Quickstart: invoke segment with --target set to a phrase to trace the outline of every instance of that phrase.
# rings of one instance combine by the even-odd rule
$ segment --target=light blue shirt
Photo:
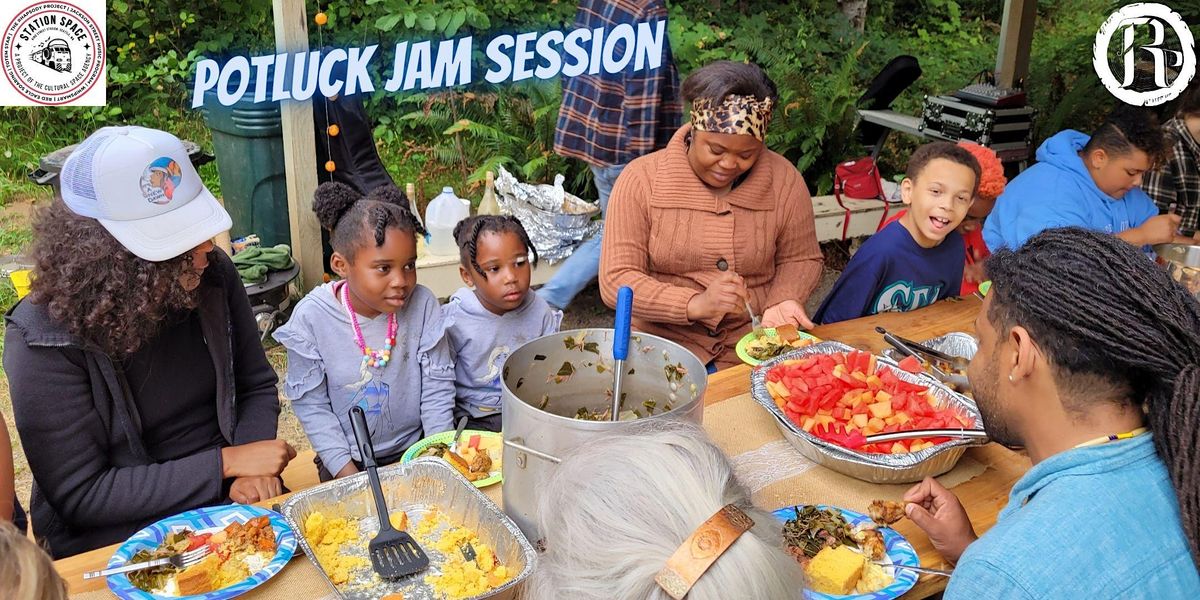
[[[553,308],[537,294],[529,292],[519,307],[502,315],[495,315],[483,306],[473,290],[461,287],[442,308],[442,320],[455,363],[455,387],[458,407],[477,418],[501,412],[502,406],[501,377],[504,362],[511,353],[529,341],[559,330],[563,313]]]
[[[1044,142],[1037,151],[1037,164],[1025,170],[1007,185],[984,224],[983,234],[986,245],[994,252],[1003,246],[1016,250],[1031,237],[1046,229],[1058,227],[1077,226],[1100,232],[1115,234],[1141,225],[1158,213],[1157,207],[1144,191],[1136,187],[1119,198],[1113,198],[1099,189],[1078,154],[1091,137],[1071,129],[1056,134]]]
[[[965,551],[956,567],[943,599],[947,600],[1006,599],[1122,599],[1189,600],[1200,598],[1200,581],[1181,524],[1177,500],[1165,466],[1155,452],[1151,435],[1145,434],[1129,440],[1070,450],[1053,456],[1033,467],[1013,488],[1007,505],[999,514],[997,524]]]

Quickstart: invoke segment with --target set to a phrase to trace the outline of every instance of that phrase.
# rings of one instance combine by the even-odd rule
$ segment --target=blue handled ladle
[[[627,358],[630,338],[630,328],[633,293],[631,287],[623,286],[618,292],[614,330],[613,355],[615,361],[612,406],[610,420],[618,422],[625,369],[624,364]]]

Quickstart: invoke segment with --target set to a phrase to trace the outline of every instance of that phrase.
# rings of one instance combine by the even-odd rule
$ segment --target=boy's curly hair
[[[147,261],[132,254],[96,220],[75,214],[58,198],[48,206],[38,211],[33,222],[34,239],[30,251],[35,264],[29,302],[45,305],[50,318],[63,324],[69,332],[114,358],[122,358],[133,353],[160,331],[164,319],[170,312],[193,309],[197,306],[198,293],[185,289],[181,281],[192,276],[192,252],[161,262]]]

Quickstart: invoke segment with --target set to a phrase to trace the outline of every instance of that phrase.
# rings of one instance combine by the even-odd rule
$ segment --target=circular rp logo
[[[0,43],[0,66],[13,88],[27,98],[41,104],[52,105],[66,104],[86,94],[102,76],[105,59],[105,41],[96,21],[85,11],[67,2],[47,1],[37,3],[19,12],[5,28]]]
[[[1180,15],[1165,5],[1154,3],[1136,3],[1121,8],[1106,19],[1097,33],[1093,56],[1093,65],[1104,86],[1117,98],[1129,104],[1139,106],[1154,106],[1170,101],[1182,93],[1196,73],[1196,58],[1192,33]],[[1119,52],[1122,73],[1119,81],[1110,65],[1109,49],[1117,32],[1121,34]],[[1144,76],[1144,85],[1134,87],[1140,71]],[[1173,81],[1168,83],[1168,68],[1176,72]],[[1174,34],[1175,40],[1167,40],[1168,28]],[[1144,35],[1138,39],[1139,30]],[[1144,43],[1147,35],[1150,43]]]

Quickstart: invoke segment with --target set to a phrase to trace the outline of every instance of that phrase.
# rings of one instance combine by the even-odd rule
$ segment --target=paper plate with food
[[[403,464],[421,457],[431,456],[445,460],[478,488],[486,487],[502,481],[502,466],[503,440],[500,433],[474,430],[464,430],[459,438],[458,447],[452,447],[455,431],[447,431],[424,438],[409,448],[400,459]]]
[[[919,566],[919,558],[911,545],[901,534],[886,526],[904,516],[902,503],[877,501],[872,504],[870,516],[846,509],[821,505],[801,505],[774,510],[775,517],[783,522],[783,535],[786,548],[804,569],[809,588],[804,593],[806,600],[887,600],[899,597],[915,585],[918,576],[913,571],[889,566],[894,565]]]
[[[238,596],[258,586],[279,572],[291,558],[296,548],[296,538],[283,517],[275,512],[249,505],[227,505],[197,509],[163,519],[137,532],[118,548],[107,566],[111,568],[189,553],[193,560],[183,569],[169,564],[107,577],[109,589],[118,597],[129,600],[148,600],[162,598],[188,598],[218,600]]]
[[[737,355],[742,361],[751,366],[756,366],[762,362],[790,351],[822,341],[808,332],[799,331],[795,325],[788,324],[773,328],[764,328],[761,336],[756,336],[753,331],[740,339],[735,348]]]

